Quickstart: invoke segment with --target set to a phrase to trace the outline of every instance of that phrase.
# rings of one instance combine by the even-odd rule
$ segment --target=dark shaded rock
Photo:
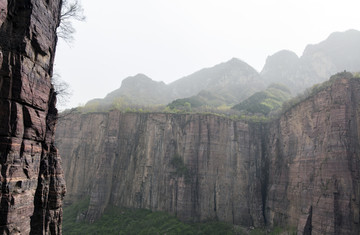
[[[26,0],[20,1],[10,0],[6,1],[0,0],[0,145],[1,192],[0,190],[0,234],[61,234],[62,207],[62,201],[65,191],[65,184],[57,151],[53,146],[55,126],[57,115],[55,94],[50,81],[51,77],[57,39],[56,32],[59,22],[61,0],[44,1]]]

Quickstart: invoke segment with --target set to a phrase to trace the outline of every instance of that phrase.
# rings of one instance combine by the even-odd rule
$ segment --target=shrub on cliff
[[[173,176],[178,177],[184,177],[186,183],[190,182],[191,180],[191,174],[189,169],[188,169],[180,155],[176,154],[173,157],[170,162],[171,166],[175,169],[175,172],[173,172]]]
[[[307,89],[301,94],[283,103],[282,108],[282,113],[286,112],[286,111],[300,103],[309,98],[326,89],[336,82],[339,79],[345,78],[346,79],[350,79],[356,77],[356,74],[355,77],[352,73],[344,71],[331,76],[329,80],[322,83],[313,85],[312,87]]]

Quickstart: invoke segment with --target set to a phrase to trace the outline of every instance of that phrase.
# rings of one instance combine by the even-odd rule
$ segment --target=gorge
[[[294,226],[299,234],[356,234],[360,232],[359,215],[360,190],[359,172],[360,79],[350,73],[344,72],[332,77],[329,82],[300,102],[287,109],[276,119],[266,122],[255,122],[243,120],[235,120],[219,115],[211,114],[128,113],[117,110],[94,113],[70,113],[62,118],[57,128],[56,142],[62,156],[68,192],[66,202],[73,202],[87,195],[90,195],[90,204],[84,218],[91,222],[100,217],[105,208],[110,205],[133,208],[144,208],[169,212],[186,221],[197,221],[218,220],[245,226]]]
[[[0,234],[62,234],[62,200],[70,204],[89,196],[90,203],[84,216],[85,221],[93,222],[100,218],[106,207],[146,208],[155,211],[165,211],[185,221],[203,221],[217,220],[248,227],[293,227],[299,234],[360,234],[360,164],[359,160],[360,110],[360,80],[358,75],[345,72],[337,74],[326,83],[315,87],[313,92],[299,102],[294,103],[275,118],[262,120],[245,119],[212,113],[129,112],[112,108],[113,102],[120,97],[134,104],[140,100],[146,105],[194,96],[222,98],[220,105],[229,105],[243,100],[274,82],[285,82],[295,92],[294,87],[306,88],[347,67],[352,71],[359,71],[359,31],[353,30],[346,32],[354,37],[349,41],[342,41],[344,34],[336,33],[320,44],[307,47],[301,58],[286,50],[270,57],[261,73],[237,59],[197,72],[170,85],[155,82],[143,75],[126,79],[123,86],[100,101],[107,105],[107,111],[82,113],[76,110],[62,113],[59,120],[56,105],[56,92],[52,83],[53,70],[57,39],[56,31],[60,21],[62,0],[0,0],[0,188]],[[343,54],[334,53],[333,46],[339,39],[344,47],[339,49]]]

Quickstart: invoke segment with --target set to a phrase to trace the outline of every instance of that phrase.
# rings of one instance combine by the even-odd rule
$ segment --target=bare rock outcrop
[[[202,221],[218,219],[232,223],[260,226],[264,225],[261,191],[262,186],[259,180],[262,171],[261,142],[255,140],[261,139],[261,127],[250,128],[248,124],[241,122],[235,122],[226,118],[210,115],[178,115],[153,113],[123,113],[113,111],[109,113],[101,113],[84,115],[74,114],[61,121],[57,134],[57,145],[64,155],[64,170],[67,177],[68,200],[72,201],[90,194],[90,204],[87,217],[90,221],[96,220],[108,204],[128,207],[167,211],[186,221]]]
[[[186,221],[195,221],[218,220],[248,226],[281,226],[295,228],[299,234],[359,234],[360,230],[359,212],[360,192],[359,188],[360,182],[359,140],[360,128],[360,80],[347,73],[343,73],[322,89],[286,111],[280,118],[269,123],[251,123],[243,121],[237,121],[214,115],[188,114],[140,113],[122,113],[115,110],[107,113],[69,114],[59,123],[57,135],[57,145],[64,158],[64,166],[69,196],[66,200],[73,202],[86,196],[90,196],[90,204],[86,216],[89,221],[94,221],[100,216],[106,206],[111,205],[135,208],[144,208],[169,212]]]
[[[267,217],[270,223],[281,225],[290,225],[297,228],[298,232],[302,234],[359,234],[360,230],[359,217],[360,187],[360,164],[359,157],[360,151],[359,147],[360,119],[360,79],[352,79],[350,74],[343,73],[343,78],[335,81],[332,85],[308,98],[285,113],[276,124],[270,127],[266,153],[269,160],[269,183],[267,199]]]
[[[61,167],[61,162],[56,149],[53,144],[57,111],[55,107],[56,99],[55,93],[50,80],[52,74],[56,43],[57,41],[56,32],[59,22],[61,0],[24,0],[20,1],[12,0],[0,0],[0,132],[0,188],[0,234],[61,234],[62,207],[62,201],[65,191],[65,183]]]

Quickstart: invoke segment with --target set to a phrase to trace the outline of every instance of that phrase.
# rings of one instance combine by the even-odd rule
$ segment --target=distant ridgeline
[[[125,111],[146,111],[183,112],[210,112],[230,114],[263,115],[271,115],[277,112],[284,101],[288,100],[293,96],[300,94],[313,85],[326,81],[332,75],[343,70],[354,72],[360,71],[360,32],[355,30],[349,30],[345,32],[337,32],[330,35],[326,40],[314,45],[308,45],[305,49],[302,56],[298,57],[293,51],[282,50],[267,58],[265,66],[260,73],[246,63],[235,58],[210,68],[206,68],[168,84],[155,81],[143,74],[136,75],[123,80],[120,88],[108,94],[105,98],[91,100],[85,105],[76,109],[84,113],[91,112],[102,112],[114,109]]]

